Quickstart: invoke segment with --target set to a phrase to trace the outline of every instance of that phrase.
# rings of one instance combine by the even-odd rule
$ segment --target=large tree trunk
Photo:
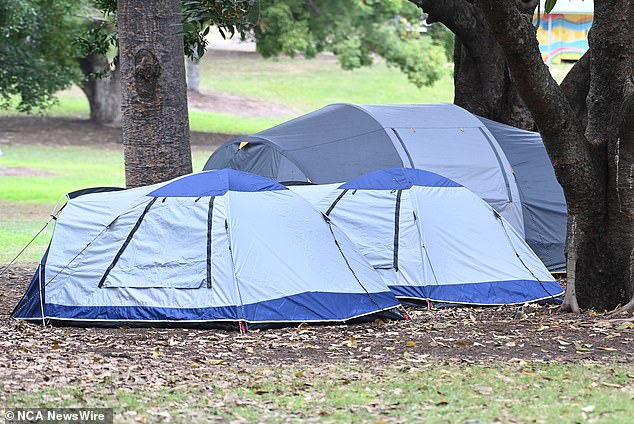
[[[117,126],[121,126],[121,86],[120,75],[118,67],[111,71],[109,62],[106,57],[101,55],[92,54],[79,59],[80,67],[85,77],[80,86],[86,95],[89,102],[90,110],[90,120],[95,123],[102,125]]]
[[[567,267],[570,281],[563,308],[577,312],[578,306],[606,310],[628,302],[634,291],[634,131],[631,124],[634,120],[634,10],[631,0],[607,0],[595,3],[594,21],[590,39],[589,58],[582,60],[571,77],[579,83],[570,81],[558,86],[540,57],[534,26],[521,16],[511,0],[479,0],[477,4],[485,15],[494,34],[504,51],[518,91],[530,109],[540,131],[567,200],[569,216],[567,254]],[[585,102],[585,107],[575,103],[575,98]]]
[[[432,0],[411,0],[429,14],[428,22],[440,21],[455,33],[454,62],[454,82],[455,88],[454,103],[478,115],[521,128],[534,130],[534,122],[530,112],[516,90],[510,75],[503,52],[479,9],[466,0],[449,0],[440,2]],[[535,5],[529,3],[523,11],[532,15]]]
[[[480,23],[470,36],[469,42],[463,44],[462,38],[456,36],[454,51],[454,84],[455,88],[454,103],[478,115],[510,125],[529,130],[534,130],[534,122],[530,112],[517,92],[510,76],[504,55],[495,39],[485,23]]]
[[[132,187],[161,182],[191,172],[192,168],[188,121],[183,38],[179,35],[182,5],[180,0],[118,0],[118,29],[122,86],[122,128],[127,186]]]
[[[634,82],[634,0],[604,0],[595,4],[594,22],[590,41],[592,56],[590,67],[591,78],[587,102],[588,118],[586,136],[593,145],[599,145],[605,150],[607,193],[606,199],[608,239],[611,271],[605,286],[607,294],[612,294],[614,300],[622,304],[634,298]],[[609,302],[604,306],[615,306]]]
[[[634,311],[634,130],[631,124],[634,120],[634,8],[632,0],[606,0],[595,3],[595,15],[589,51],[572,69],[560,87],[553,79],[540,55],[534,27],[523,13],[532,13],[538,0],[411,0],[429,14],[431,19],[442,22],[456,34],[455,69],[455,102],[473,112],[499,121],[526,128],[532,128],[531,116],[539,129],[568,203],[567,265],[569,284],[562,309],[576,311],[581,307],[602,310],[612,308],[631,299],[626,309]]]

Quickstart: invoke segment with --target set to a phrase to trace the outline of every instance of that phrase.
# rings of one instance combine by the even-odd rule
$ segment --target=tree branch
[[[634,5],[631,1],[613,0],[605,0],[595,3],[592,28],[589,39],[590,48],[593,53],[590,65],[590,71],[592,76],[587,103],[589,120],[586,130],[586,137],[595,145],[604,144],[606,140],[615,139],[618,133],[619,124],[623,121],[625,112],[621,105],[633,94],[634,86],[634,76],[632,72],[634,61],[634,39],[632,29],[632,24],[634,20]]]
[[[552,77],[540,54],[534,26],[526,17],[522,16],[512,0],[479,0],[478,4],[488,23],[490,28],[505,54],[512,77],[521,96],[531,111],[536,123],[539,128],[547,150],[552,161],[559,181],[564,188],[570,214],[583,213],[588,214],[593,209],[591,203],[597,200],[597,182],[602,179],[598,163],[594,160],[591,147],[584,135],[584,129],[578,120],[563,91]]]
[[[413,3],[418,6],[435,21],[443,23],[446,26],[456,35],[464,40],[469,38],[478,25],[476,16],[477,14],[474,5],[466,0],[446,0],[442,1],[426,0],[409,0]]]
[[[585,128],[588,121],[588,106],[586,102],[590,88],[590,62],[592,54],[589,49],[575,64],[566,76],[559,86],[568,100],[568,102],[574,111],[581,125]]]
[[[514,0],[517,7],[520,12],[526,14],[526,13],[530,13],[532,15],[535,9],[539,3],[539,0]]]

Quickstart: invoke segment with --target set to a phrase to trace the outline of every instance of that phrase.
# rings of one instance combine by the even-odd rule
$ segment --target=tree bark
[[[587,138],[601,153],[606,169],[606,199],[607,219],[603,229],[609,242],[610,276],[600,289],[607,295],[611,295],[621,304],[628,303],[634,292],[634,132],[632,126],[634,122],[634,3],[630,0],[604,0],[595,4],[593,26],[589,40],[592,54],[590,65],[590,83],[587,101],[588,121],[585,133]]]
[[[480,22],[485,18],[478,16],[478,24],[470,38],[468,45],[463,42],[463,38],[456,37],[454,52],[454,82],[455,90],[454,103],[478,115],[513,126],[529,130],[534,130],[534,122],[529,110],[519,95],[510,76],[504,55],[485,22]],[[475,14],[480,15],[479,11]]]
[[[118,69],[110,70],[110,65],[108,60],[105,56],[92,54],[79,59],[80,67],[85,77],[80,86],[88,99],[90,108],[90,120],[96,124],[112,126],[121,126],[121,87],[120,74]],[[106,75],[99,77],[104,72]]]
[[[585,308],[608,309],[620,303],[627,303],[625,310],[634,310],[634,286],[634,129],[631,124],[634,120],[634,8],[632,0],[608,0],[596,3],[594,22],[590,35],[590,50],[572,69],[559,87],[550,74],[540,55],[533,25],[522,13],[533,13],[537,0],[409,0],[421,7],[434,20],[442,22],[456,34],[455,67],[456,103],[475,113],[516,126],[532,129],[532,118],[539,129],[568,203],[567,263],[569,282],[562,309],[578,312],[580,306]]]
[[[177,33],[181,30],[181,0],[118,0],[118,27],[122,92],[122,127],[127,187],[133,187],[165,181],[192,171],[187,105],[183,37]]]
[[[196,93],[200,93],[200,75],[199,71],[200,65],[200,59],[186,59],[187,67],[187,90]]]
[[[562,90],[570,105],[574,109],[577,118],[584,129],[587,125],[587,106],[586,101],[590,87],[590,69],[591,53],[589,49],[575,64],[570,70],[560,85]]]
[[[524,129],[534,130],[534,122],[530,112],[519,95],[510,76],[503,52],[492,33],[484,17],[478,8],[465,0],[436,1],[430,0],[411,0],[429,14],[428,22],[440,21],[455,33],[454,62],[454,84],[455,90],[454,103],[478,115]],[[535,4],[529,2],[524,11],[532,14]]]
[[[595,3],[595,16],[590,44],[589,83],[581,86],[576,92],[566,83],[562,89],[553,79],[541,58],[533,25],[519,13],[511,0],[478,0],[478,4],[504,52],[518,91],[532,112],[567,199],[569,220],[567,248],[568,274],[573,283],[568,289],[563,309],[576,310],[576,300],[581,307],[605,310],[628,302],[633,293],[634,221],[634,132],[630,126],[634,115],[634,64],[632,60],[634,56],[634,17],[631,1],[613,0]],[[570,104],[576,99],[583,98],[587,88],[585,120],[578,117],[584,114],[584,107]],[[584,58],[579,67],[580,75],[587,64]]]

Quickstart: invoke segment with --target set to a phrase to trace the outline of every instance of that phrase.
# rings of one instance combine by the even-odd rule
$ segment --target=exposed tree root
[[[632,314],[634,314],[634,295],[631,300],[626,304],[608,313],[607,315],[610,316],[618,315],[627,313]],[[634,318],[630,319],[625,321],[630,321],[634,320]]]
[[[557,312],[560,313],[573,313],[577,314],[582,313],[580,309],[577,302],[576,296],[575,294],[569,295],[569,290],[567,289],[562,305],[559,308]]]
[[[568,252],[567,253],[567,276],[568,276],[564,298],[562,304],[558,310],[559,313],[573,313],[578,314],[581,312],[577,301],[575,284],[576,280],[577,245],[576,230],[576,218],[574,215],[570,217],[568,232],[569,230],[569,237],[567,241]]]
[[[610,319],[606,321],[610,323],[613,324],[626,324],[632,322],[634,322],[634,317],[630,317],[632,318],[620,319]]]

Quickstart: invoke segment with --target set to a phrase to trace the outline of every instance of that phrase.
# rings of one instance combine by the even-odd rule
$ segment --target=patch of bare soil
[[[297,114],[295,110],[276,103],[263,101],[259,99],[243,96],[239,96],[218,92],[203,92],[197,93],[189,91],[188,94],[188,105],[190,109],[211,112],[221,113],[235,115],[245,117],[289,117]]]
[[[44,171],[40,169],[26,168],[18,168],[7,166],[0,166],[0,177],[49,177],[56,174],[52,173],[54,172]]]
[[[214,373],[265,366],[274,368],[290,366],[313,367],[329,367],[341,364],[377,369],[388,364],[480,363],[538,361],[631,363],[634,358],[634,324],[626,321],[611,321],[602,316],[582,315],[557,315],[555,306],[528,306],[520,319],[515,319],[517,307],[471,308],[456,308],[436,310],[411,310],[412,320],[335,326],[312,326],[254,331],[242,336],[236,331],[145,328],[99,328],[47,327],[15,321],[8,316],[23,294],[33,269],[22,266],[13,268],[0,278],[0,377],[5,393],[71,384],[87,387],[94,383],[116,378],[117,388],[133,388],[141,380],[145,388],[161,385],[176,378],[183,384],[194,384],[202,378],[213,378]]]
[[[87,120],[72,118],[59,118],[36,116],[11,116],[9,117],[0,117],[0,149],[3,144],[9,145],[24,144],[39,144],[61,146],[97,146],[117,149],[121,148],[121,129],[93,124]],[[191,139],[192,146],[205,149],[211,152],[225,142],[235,137],[235,135],[214,133],[191,132]]]
[[[34,219],[42,220],[42,223],[48,218],[52,211],[53,206],[48,204],[44,204],[25,202],[13,202],[0,200],[0,215],[2,221],[15,220],[20,220],[18,221]]]

